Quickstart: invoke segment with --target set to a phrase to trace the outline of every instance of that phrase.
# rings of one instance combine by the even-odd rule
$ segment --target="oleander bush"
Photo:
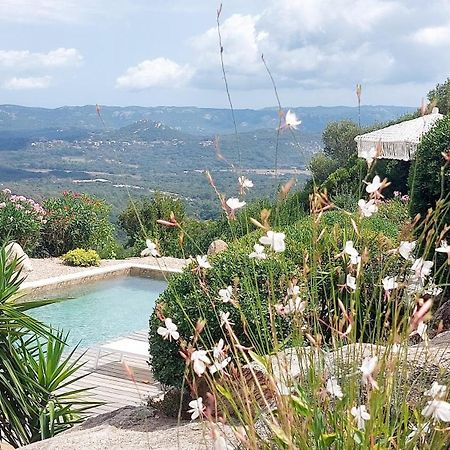
[[[41,236],[40,237],[41,230],[45,223],[46,217],[46,211],[40,204],[29,198],[19,195],[15,195],[9,189],[5,189],[0,192],[0,243],[11,241],[17,242],[21,245],[25,252],[32,254],[39,244]]]
[[[87,250],[80,248],[76,248],[78,249],[71,250],[62,256],[62,260],[63,260],[65,264],[73,266],[87,267],[94,266],[99,266],[101,261],[100,257],[96,251],[91,249]]]
[[[109,213],[110,207],[103,200],[97,199],[86,194],[80,194],[75,192],[67,191],[57,198],[49,198],[43,203],[47,212],[46,221],[42,229],[42,237],[40,251],[41,255],[60,256],[76,248],[90,248],[98,252],[101,257],[106,258],[115,257],[114,250],[116,245],[114,237],[114,229],[109,220]]]

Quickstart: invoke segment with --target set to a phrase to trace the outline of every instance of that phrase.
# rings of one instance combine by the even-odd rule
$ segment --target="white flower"
[[[366,217],[370,217],[375,213],[378,211],[378,207],[373,199],[366,202],[363,198],[358,201],[358,205],[363,216]]]
[[[363,430],[365,427],[365,421],[366,421],[370,420],[370,416],[366,409],[366,405],[361,405],[358,407],[353,407],[352,406],[351,413],[355,418],[357,422],[357,425],[358,429]]]
[[[370,194],[375,192],[379,190],[382,185],[382,183],[380,177],[377,175],[376,175],[371,183],[367,183],[366,190],[366,192]]]
[[[431,296],[437,296],[442,292],[442,288],[441,288],[437,286],[433,283],[429,283],[424,291],[424,294],[427,294]]]
[[[442,245],[434,250],[437,252],[443,253],[447,253],[447,255],[450,255],[450,245],[448,245],[446,240],[442,240],[440,245]]]
[[[337,381],[333,376],[332,378],[328,379],[327,383],[326,384],[326,389],[329,394],[339,399],[343,399],[343,394],[342,390]]]
[[[432,385],[430,389],[424,392],[424,396],[425,395],[432,397],[433,399],[440,398],[444,397],[446,395],[447,387],[438,383],[435,380]]]
[[[173,323],[171,318],[166,318],[164,322],[165,323],[165,327],[160,326],[157,330],[157,333],[163,337],[163,339],[169,339],[170,342],[172,339],[177,340],[179,339],[179,333],[177,330],[177,325]]]
[[[256,243],[254,246],[254,251],[251,253],[249,255],[250,258],[262,259],[266,259],[267,257],[267,256],[264,252],[264,246],[261,245]]]
[[[378,360],[377,356],[373,356],[375,357],[365,357],[360,367],[360,370],[362,374],[363,380],[365,381],[369,380],[372,376],[373,373],[377,366]]]
[[[232,286],[228,286],[226,289],[220,289],[219,291],[219,295],[223,303],[227,303],[231,301],[232,297]]]
[[[191,420],[195,420],[196,419],[202,415],[205,408],[202,397],[200,397],[188,403],[191,408],[187,413],[191,413]]]
[[[221,311],[219,315],[221,320],[220,325],[222,328],[225,324],[225,326],[230,327],[235,324],[229,320],[230,312],[227,312]]]
[[[428,423],[424,423],[421,428],[420,426],[419,428],[414,425],[410,425],[411,430],[412,429],[411,433],[409,433],[406,439],[407,443],[408,442],[417,437],[421,443],[425,442],[426,435],[430,432],[430,424]]]
[[[276,252],[283,252],[285,249],[285,244],[284,240],[285,238],[285,234],[280,232],[276,232],[269,230],[266,235],[260,238],[259,241],[261,244],[270,246],[271,249]]]
[[[214,359],[219,359],[224,357],[224,340],[221,338],[218,343],[213,348],[213,355]]]
[[[286,314],[290,314],[301,313],[305,310],[307,303],[306,301],[301,301],[300,298],[296,297],[297,298],[292,298],[288,301],[287,305],[284,306],[283,311]]]
[[[399,254],[405,259],[408,260],[411,258],[411,254],[415,247],[416,243],[416,241],[408,242],[410,241],[401,241],[398,250]]]
[[[430,275],[432,267],[433,267],[433,261],[427,261],[422,258],[417,258],[414,262],[411,268],[411,269],[414,273],[414,278],[423,282],[424,282],[425,278]]]
[[[398,283],[396,281],[396,277],[390,277],[386,276],[388,277],[383,278],[382,282],[384,290],[388,292],[398,287]]]
[[[210,373],[213,374],[221,371],[228,365],[231,360],[231,357],[227,357],[222,361],[215,360],[211,366],[209,368]]]
[[[363,149],[360,153],[360,157],[364,158],[366,161],[369,167],[370,167],[374,159],[376,159],[377,155],[377,148],[374,146],[369,149]]]
[[[240,202],[238,198],[230,198],[226,201],[226,205],[233,211],[241,208],[246,205],[246,202],[244,201]]]
[[[294,286],[290,286],[287,291],[287,295],[292,297],[297,298],[300,292],[300,287],[296,285]]]
[[[355,265],[360,264],[358,263],[362,260],[361,259],[358,252],[353,246],[353,241],[346,241],[346,243],[344,249],[344,253],[350,256],[350,264]]]
[[[417,334],[424,340],[426,340],[428,336],[427,333],[427,325],[422,321],[420,321],[417,327]]]
[[[290,110],[287,110],[289,111],[285,114],[285,118],[284,123],[280,128],[282,129],[287,128],[297,129],[297,126],[301,124],[301,120],[298,120],[298,119],[295,113]]]
[[[427,402],[427,406],[422,410],[422,415],[426,417],[430,417],[435,420],[438,420],[446,422],[450,422],[450,403],[442,400],[434,400]]]
[[[281,396],[289,396],[291,393],[291,389],[282,382],[277,382],[276,385],[278,392]]]
[[[211,364],[211,362],[207,355],[207,352],[204,350],[197,350],[192,353],[191,358],[192,363],[193,361],[193,368],[195,373],[199,376],[200,376],[205,372],[206,368],[206,366]]]
[[[197,263],[200,268],[207,269],[211,268],[211,266],[207,259],[207,256],[205,255],[202,256],[198,255],[196,257]]]
[[[356,278],[352,276],[349,274],[347,274],[346,281],[346,286],[350,288],[352,290],[356,290],[357,286],[356,285]]]
[[[159,257],[160,255],[157,249],[157,245],[149,239],[146,239],[146,248],[141,252],[141,256],[148,256],[150,255],[154,257]]]
[[[253,182],[245,177],[246,176],[240,176],[238,179],[239,184],[241,188],[246,189],[253,187]]]

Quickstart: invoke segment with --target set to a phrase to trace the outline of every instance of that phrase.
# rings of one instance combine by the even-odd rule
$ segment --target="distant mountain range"
[[[14,192],[39,198],[60,193],[64,190],[81,190],[104,198],[113,205],[113,214],[117,215],[127,202],[131,191],[134,196],[162,191],[182,197],[192,211],[205,218],[215,215],[219,209],[217,200],[204,175],[205,170],[210,171],[220,191],[230,195],[236,195],[237,175],[245,172],[258,187],[250,192],[250,196],[257,197],[273,194],[279,184],[293,177],[301,184],[308,178],[307,165],[312,155],[322,148],[321,133],[328,122],[343,119],[358,120],[358,108],[337,107],[292,108],[303,122],[295,133],[285,132],[277,134],[278,110],[272,109],[235,111],[238,136],[235,135],[230,111],[225,109],[166,107],[120,107],[102,106],[98,116],[95,105],[51,109],[5,105],[0,107],[0,186],[11,188]],[[387,122],[413,110],[413,108],[386,106],[363,106],[361,110],[361,122],[365,125]]]
[[[63,134],[69,128],[95,130],[104,128],[109,129],[115,129],[125,127],[141,120],[153,121],[186,133],[197,135],[206,135],[227,134],[235,132],[230,109],[224,109],[185,107],[144,107],[130,106],[126,107],[106,106],[100,106],[101,119],[97,114],[95,105],[79,106],[66,106],[54,109],[8,105],[0,105],[0,131],[50,129],[48,128],[60,129]],[[307,133],[321,133],[328,122],[343,119],[358,121],[358,107],[323,107],[290,107],[302,121],[301,130]],[[244,109],[235,109],[236,124],[239,132],[253,131],[261,129],[275,129],[278,124],[278,114],[276,108],[266,108],[258,110]],[[398,106],[361,106],[361,125],[367,125],[389,121],[414,110],[414,108]]]

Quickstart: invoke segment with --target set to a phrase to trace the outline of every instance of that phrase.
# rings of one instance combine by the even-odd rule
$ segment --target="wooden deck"
[[[153,380],[148,364],[148,358],[124,356],[122,363],[119,354],[102,354],[96,370],[95,366],[98,350],[96,347],[85,350],[78,350],[74,356],[78,356],[86,351],[81,360],[85,365],[77,372],[76,376],[87,374],[84,378],[74,383],[70,388],[93,388],[88,395],[90,400],[106,403],[94,409],[93,415],[105,413],[129,405],[139,405],[145,403],[148,396],[154,396],[161,393],[159,384]],[[127,337],[134,340],[147,342],[147,331],[133,333]]]

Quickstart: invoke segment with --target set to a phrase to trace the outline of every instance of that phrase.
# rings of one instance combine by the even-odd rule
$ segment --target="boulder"
[[[30,259],[19,244],[15,242],[8,244],[5,248],[7,254],[7,258],[8,262],[10,262],[15,259],[19,261],[17,265],[17,270],[21,269],[26,272],[29,272],[33,270],[32,265]]]
[[[215,240],[209,245],[207,253],[208,256],[213,256],[224,251],[228,249],[228,245],[225,241],[218,239],[220,240]]]

